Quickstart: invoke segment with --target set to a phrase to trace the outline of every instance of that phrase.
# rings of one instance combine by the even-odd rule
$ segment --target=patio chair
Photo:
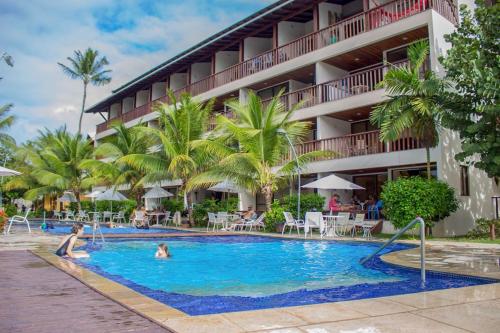
[[[31,210],[31,208],[27,208],[24,216],[19,215],[15,215],[11,217],[8,221],[9,225],[7,230],[5,234],[8,235],[10,232],[11,227],[13,223],[25,223],[27,224],[29,233],[31,233],[31,230],[29,222],[27,218],[29,213]]]
[[[321,239],[324,236],[327,230],[326,225],[321,212],[307,212],[305,216],[304,226],[304,230],[305,238],[307,237],[307,234],[310,230],[310,234],[312,238],[312,230],[315,229],[319,229]]]
[[[140,223],[144,225],[148,224],[149,226],[149,222],[147,216],[143,211],[137,210],[135,213],[135,214],[132,221],[132,224],[135,228],[137,226],[137,222],[142,222]],[[104,218],[103,219],[104,221]]]
[[[178,227],[181,226],[182,222],[181,214],[180,211],[176,211],[173,216],[172,219],[173,224]]]
[[[250,229],[248,229],[248,231],[252,231],[252,228],[255,227],[256,229],[260,229],[264,227],[265,226],[264,223],[265,213],[262,213],[260,216],[255,219],[249,220],[245,222],[245,227]]]
[[[61,212],[54,210],[53,213],[53,218],[54,218],[60,221],[63,219],[63,214],[62,216]]]
[[[338,215],[339,216],[336,223],[337,227],[337,233],[341,236],[345,236],[346,234],[347,233],[351,231],[352,227],[349,222],[350,214],[350,213],[343,212],[339,212]]]
[[[108,220],[111,222],[113,218],[113,213],[109,211],[104,211],[102,216],[103,220],[103,222],[107,222],[105,221]]]
[[[298,235],[300,235],[300,231],[299,230],[300,228],[304,229],[304,221],[302,220],[296,220],[290,212],[284,212],[285,222],[284,226],[283,224],[282,235],[283,235],[285,231],[286,227],[290,227],[289,233],[290,235],[294,227],[298,230],[297,231]]]
[[[165,226],[168,225],[169,222],[173,222],[171,215],[170,217],[171,213],[170,211],[167,211],[164,216],[163,221],[163,223]]]
[[[365,214],[363,213],[357,213],[355,216],[354,223],[353,221],[354,226],[351,233],[353,237],[356,235],[358,230],[362,230],[363,225],[365,221]]]
[[[90,219],[89,214],[82,210],[83,211],[79,211],[76,216],[76,220],[79,221],[83,222],[84,221],[90,221]]]
[[[125,218],[125,212],[123,211],[119,211],[118,213],[113,215],[112,220],[112,221],[117,223],[119,222],[121,223],[125,223],[126,219]]]
[[[209,231],[210,225],[211,223],[215,228],[216,221],[216,217],[215,213],[210,213],[209,211],[208,215],[207,230],[208,231]]]
[[[75,216],[74,211],[68,210],[66,212],[66,220],[75,220]]]

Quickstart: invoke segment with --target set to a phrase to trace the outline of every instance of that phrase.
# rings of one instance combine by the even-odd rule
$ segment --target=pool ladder
[[[421,278],[422,284],[425,284],[426,279],[425,258],[425,225],[424,221],[421,217],[417,217],[393,236],[373,253],[365,258],[361,259],[360,263],[363,264],[372,258],[385,248],[392,243],[408,230],[414,226],[418,223],[420,223],[420,262]]]

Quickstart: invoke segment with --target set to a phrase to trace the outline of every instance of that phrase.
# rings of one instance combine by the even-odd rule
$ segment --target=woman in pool
[[[167,258],[171,257],[171,255],[170,253],[167,245],[163,243],[162,243],[158,245],[157,252],[155,253],[155,257],[158,258]]]
[[[56,251],[57,256],[66,256],[72,258],[84,258],[89,257],[88,253],[84,251],[73,251],[74,246],[76,241],[78,237],[82,235],[84,231],[84,227],[82,223],[74,223],[71,230],[71,234],[63,238]]]

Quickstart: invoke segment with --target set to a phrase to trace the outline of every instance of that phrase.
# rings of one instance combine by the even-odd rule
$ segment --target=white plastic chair
[[[365,214],[363,213],[357,213],[355,216],[355,218],[353,223],[354,225],[352,230],[352,234],[353,238],[355,236],[357,232],[357,228],[362,228],[365,221]]]
[[[119,211],[118,213],[113,215],[112,220],[113,222],[117,222],[125,223],[126,219],[125,218],[125,212],[123,211]]]
[[[90,221],[90,219],[89,214],[82,210],[77,213],[76,220],[79,221]]]
[[[317,228],[315,229],[319,229],[320,233],[320,237],[323,238],[327,230],[325,220],[324,222],[323,216],[321,212],[307,212],[305,216],[305,220],[304,229],[305,239],[307,236],[307,232],[308,234],[309,230],[312,238],[312,229]]]
[[[29,207],[26,211],[24,216],[19,215],[15,215],[13,216],[8,220],[9,224],[8,228],[6,232],[6,234],[7,236],[10,232],[11,227],[13,223],[25,223],[27,224],[29,233],[31,233],[31,230],[29,222],[27,218],[29,213],[31,210]]]
[[[216,221],[216,217],[215,213],[210,213],[209,211],[208,215],[207,230],[208,231],[209,231],[210,225],[211,223],[215,228]]]
[[[265,224],[264,223],[265,213],[262,213],[259,217],[253,220],[246,221],[244,226],[250,229],[247,231],[251,231],[254,226],[257,230],[258,229],[264,228]]]
[[[113,218],[113,213],[109,211],[104,211],[103,214],[102,219],[103,217],[103,222],[107,222],[105,221],[108,220],[111,222]]]
[[[350,232],[349,225],[349,221],[350,213],[340,212],[338,214],[338,218],[336,222],[337,228],[337,233],[341,236],[345,236],[345,235],[349,230]]]
[[[75,215],[73,211],[69,210],[67,210],[66,213],[66,220],[75,220]]]
[[[165,226],[169,224],[168,223],[172,221],[172,219],[170,215],[171,215],[171,212],[169,211],[167,211],[164,216],[163,221],[163,223]]]
[[[53,218],[54,218],[60,221],[64,218],[63,217],[61,213],[61,212],[54,210],[53,213]]]
[[[283,235],[285,231],[286,227],[290,227],[289,233],[290,235],[293,230],[294,226],[297,230],[298,235],[300,235],[300,231],[299,230],[300,228],[304,229],[304,221],[302,220],[296,220],[290,212],[284,212],[285,222],[284,226],[283,224],[282,235]]]
[[[137,222],[141,222],[141,224],[149,224],[146,214],[142,211],[139,210],[135,212],[135,215],[132,224],[134,225],[132,226],[137,226]]]

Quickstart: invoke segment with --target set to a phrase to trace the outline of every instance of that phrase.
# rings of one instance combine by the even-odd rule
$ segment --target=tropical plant
[[[193,200],[191,190],[186,186],[191,179],[209,167],[215,159],[194,143],[202,138],[207,129],[208,116],[212,109],[213,101],[202,103],[187,94],[182,94],[178,100],[170,90],[169,93],[171,104],[161,103],[156,104],[154,108],[159,115],[160,128],[146,127],[141,128],[144,134],[157,139],[159,144],[156,154],[130,154],[121,158],[126,163],[145,172],[154,174],[151,178],[159,177],[158,181],[163,179],[182,180],[180,191],[184,196],[188,211],[189,223],[193,225],[192,206]]]
[[[87,94],[87,87],[89,83],[95,86],[101,86],[107,84],[112,80],[109,74],[112,70],[105,70],[104,67],[109,64],[109,63],[106,57],[99,58],[99,52],[88,47],[83,53],[79,50],[74,51],[74,57],[66,57],[69,62],[69,66],[58,62],[58,64],[62,69],[64,73],[72,79],[77,79],[82,81],[83,85],[83,95],[82,106],[78,126],[78,134],[81,134],[81,127],[85,106]]]
[[[427,177],[431,180],[430,149],[438,144],[442,113],[444,109],[441,96],[447,84],[425,66],[429,52],[429,46],[427,41],[419,41],[409,46],[408,50],[409,66],[393,66],[386,74],[380,85],[384,87],[389,100],[374,107],[370,117],[371,123],[380,127],[380,141],[388,142],[400,139],[404,134],[409,132],[413,138],[417,139],[425,146],[427,165]]]
[[[215,213],[223,211],[233,213],[237,210],[238,204],[238,198],[233,197],[226,200],[219,201],[214,199],[204,199],[201,203],[195,204],[193,211],[193,216],[196,226],[206,226],[208,219],[208,213],[210,212]]]
[[[14,105],[10,103],[0,106],[0,144],[6,146],[11,146],[15,145],[15,140],[9,135],[5,133],[5,130],[11,127],[15,119],[13,115],[8,114],[13,106]],[[14,63],[11,56],[4,52],[0,57],[0,61],[4,61],[8,66],[13,67]],[[0,76],[0,80],[2,79]]]
[[[294,107],[287,111],[281,100],[282,91],[265,106],[258,95],[250,91],[247,103],[240,103],[234,100],[227,102],[227,106],[231,109],[236,118],[231,119],[221,115],[217,117],[216,139],[201,140],[196,144],[210,154],[217,157],[219,163],[205,172],[193,178],[189,186],[193,188],[198,187],[207,187],[228,179],[241,188],[254,193],[258,191],[264,195],[267,211],[271,208],[273,193],[288,182],[291,176],[296,175],[297,165],[295,160],[283,162],[288,157],[290,148],[286,135],[294,145],[302,141],[310,125],[306,122],[290,121],[291,116],[300,105]],[[328,152],[315,151],[298,156],[298,167],[303,168],[305,164],[317,158],[332,155]]]
[[[447,71],[446,78],[453,82],[453,86],[444,97],[449,104],[443,116],[443,125],[459,133],[462,144],[462,151],[454,156],[459,161],[469,161],[476,167],[485,171],[489,177],[500,178],[500,128],[499,124],[500,110],[500,42],[500,31],[497,26],[500,19],[500,3],[493,1],[486,4],[481,0],[477,0],[473,16],[466,5],[460,5],[460,22],[458,28],[452,33],[445,36],[445,40],[451,44],[451,48],[447,52],[446,57],[439,59]]]
[[[288,210],[287,209],[283,207],[279,200],[274,200],[272,204],[271,205],[270,209],[267,210],[264,222],[265,224],[265,230],[269,232],[277,231],[277,226],[285,222],[284,212]]]
[[[54,131],[46,130],[41,132],[36,141],[23,145],[17,152],[17,158],[25,161],[27,174],[22,177],[15,177],[6,184],[6,188],[11,189],[17,188],[28,189],[25,194],[25,198],[31,200],[50,194],[54,194],[58,195],[68,190],[73,192],[77,200],[78,205],[80,208],[80,195],[82,191],[90,189],[95,183],[95,178],[88,172],[79,166],[83,161],[92,157],[93,147],[91,143],[78,134],[74,135],[67,132],[65,127]]]
[[[475,221],[475,227],[466,234],[467,238],[483,238],[489,236],[489,238],[493,240],[496,239],[496,235],[500,228],[500,219],[492,219],[480,218]]]
[[[396,180],[387,182],[383,187],[381,195],[384,205],[384,214],[396,228],[402,228],[418,216],[423,218],[428,228],[432,227],[434,223],[448,216],[458,209],[458,200],[456,199],[454,189],[445,182],[433,179],[429,180],[419,177],[401,177]]]
[[[307,193],[301,195],[300,199],[301,215],[298,219],[304,219],[305,216],[305,212],[312,211],[322,211],[325,204],[325,197],[315,193]],[[296,194],[288,196],[281,199],[280,202],[283,208],[290,212],[292,215],[296,215],[297,209],[298,198]]]
[[[84,160],[80,166],[81,168],[88,169],[97,177],[96,182],[101,182],[101,184],[110,186],[127,185],[130,187],[130,193],[135,199],[137,203],[141,203],[144,192],[144,185],[148,183],[151,179],[155,179],[155,175],[146,173],[143,169],[138,168],[126,162],[124,157],[135,154],[147,154],[153,144],[153,140],[138,129],[144,125],[140,124],[132,128],[128,128],[121,123],[117,123],[111,126],[115,133],[95,148],[94,153],[95,159]]]

